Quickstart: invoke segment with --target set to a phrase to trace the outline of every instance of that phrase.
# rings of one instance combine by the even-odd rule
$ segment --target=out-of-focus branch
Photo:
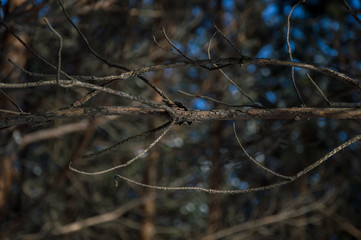
[[[155,195],[148,195],[147,197],[135,200],[132,201],[110,212],[105,213],[91,217],[76,221],[72,223],[61,226],[58,226],[50,230],[44,228],[41,232],[34,234],[30,234],[23,236],[25,240],[26,239],[32,240],[41,239],[52,236],[56,236],[65,235],[80,231],[86,228],[102,224],[113,221],[117,219],[129,211],[137,207],[142,204],[155,198]]]
[[[243,232],[251,229],[254,231],[264,226],[281,222],[299,217],[312,212],[317,211],[326,206],[323,204],[331,198],[328,194],[318,201],[304,202],[307,200],[299,201],[301,202],[290,203],[291,205],[284,209],[279,211],[279,213],[263,217],[258,219],[252,220],[245,222],[226,228],[214,233],[204,236],[203,240],[211,239],[214,240],[219,239],[223,239],[231,236],[235,236]]]
[[[347,3],[346,0],[342,0],[342,2],[346,9],[348,13],[352,15],[357,22],[361,25],[361,19],[358,17]]]
[[[84,131],[88,127],[89,123],[89,121],[87,120],[83,120],[78,122],[67,124],[61,125],[57,127],[53,128],[40,130],[35,132],[29,133],[23,136],[19,137],[19,139],[17,143],[20,149],[22,149],[29,144],[54,138],[59,138],[63,136],[71,133]],[[110,116],[105,118],[99,119],[96,121],[96,125],[100,125],[115,118],[118,118],[115,116]]]
[[[79,231],[85,228],[97,225],[115,220],[130,210],[142,204],[147,201],[149,201],[156,197],[153,195],[149,195],[148,197],[136,200],[134,200],[118,208],[113,211],[99,215],[80,220],[73,223],[62,226],[56,228],[51,231],[52,235],[65,235],[74,232]]]

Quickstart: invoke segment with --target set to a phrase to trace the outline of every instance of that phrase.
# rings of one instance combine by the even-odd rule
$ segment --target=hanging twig
[[[166,124],[166,128],[161,135],[157,138],[144,150],[139,154],[125,163],[100,171],[92,172],[87,172],[79,170],[73,167],[71,161],[68,168],[73,171],[81,174],[94,176],[95,175],[100,175],[128,166],[138,159],[143,155],[149,151],[154,145],[160,141],[163,137],[171,128],[175,123],[173,120],[172,122],[169,122]]]
[[[116,187],[118,186],[117,177],[125,181],[142,187],[160,190],[169,191],[200,191],[212,194],[240,194],[252,192],[256,192],[268,190],[279,187],[283,185],[287,184],[296,180],[323,163],[338,152],[352,144],[361,139],[361,134],[347,141],[335,148],[313,164],[310,165],[296,174],[292,176],[288,176],[280,175],[260,165],[263,169],[277,176],[288,179],[287,180],[272,184],[263,186],[240,190],[224,190],[212,189],[200,187],[168,187],[152,185],[145,184],[128,178],[121,175],[116,175],[114,178]]]
[[[229,78],[227,74],[221,69],[218,70],[221,72],[221,73],[231,85],[235,86],[241,93],[244,97],[245,97],[255,106],[260,106],[254,102],[252,98],[245,93],[233,80]],[[207,51],[208,55],[208,58],[211,59],[210,49],[212,40],[216,34],[215,32],[211,38],[209,42]],[[217,30],[223,37],[231,43],[232,43],[218,28],[214,23],[214,26]],[[217,64],[213,64],[213,66],[218,67],[218,65]]]
[[[298,2],[292,7],[290,12],[287,18],[287,43],[289,56],[291,61],[293,62],[292,51],[289,40],[290,28],[290,19],[293,11],[300,3],[305,2],[305,0],[301,0]],[[295,73],[293,65],[291,69],[291,73],[292,81],[293,85],[298,97],[302,104],[302,107],[306,107],[298,88],[295,79]]]
[[[101,156],[102,155],[110,152],[118,148],[126,143],[130,141],[132,141],[141,137],[145,137],[146,136],[157,132],[169,126],[169,123],[167,123],[160,126],[158,127],[129,137],[118,143],[100,151],[90,154],[82,156],[83,159],[90,159]]]
[[[242,150],[246,155],[248,159],[249,159],[255,164],[259,167],[275,176],[285,179],[292,180],[293,178],[292,176],[288,176],[277,173],[271,170],[264,166],[253,158],[253,157],[248,154],[246,150],[241,143],[237,135],[236,130],[235,122],[233,122],[233,131],[237,141]]]
[[[43,19],[46,23],[51,31],[59,38],[59,45],[58,56],[57,73],[57,78],[56,78],[58,86],[63,86],[60,82],[61,63],[61,55],[63,43],[62,42],[62,38],[60,34],[53,28],[46,17],[43,17]]]

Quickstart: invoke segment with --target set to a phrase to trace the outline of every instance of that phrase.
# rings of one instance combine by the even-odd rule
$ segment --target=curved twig
[[[242,150],[246,155],[248,159],[249,159],[255,164],[259,167],[266,171],[267,172],[271,173],[271,174],[284,179],[291,180],[295,177],[291,176],[288,176],[277,173],[269,169],[261,164],[257,161],[251,156],[248,153],[241,143],[237,135],[236,130],[235,122],[233,122],[233,131],[237,141]]]
[[[72,166],[72,162],[70,162],[69,167],[69,169],[75,172],[85,175],[89,175],[93,176],[96,175],[100,175],[113,171],[117,169],[123,168],[130,165],[131,164],[141,157],[143,155],[149,151],[154,145],[160,141],[163,137],[171,128],[175,123],[173,120],[172,122],[168,122],[166,128],[161,135],[152,142],[147,148],[137,155],[125,163],[100,171],[92,172],[87,172],[79,170],[73,167]]]
[[[300,3],[305,2],[305,0],[301,0],[295,4],[291,9],[289,14],[287,18],[287,37],[286,37],[288,49],[289,56],[291,61],[293,62],[292,51],[289,40],[290,30],[290,19],[293,11]],[[293,85],[299,99],[300,100],[303,107],[307,107],[306,106],[301,95],[296,83],[295,78],[295,74],[294,67],[292,67],[291,70],[291,76]]]

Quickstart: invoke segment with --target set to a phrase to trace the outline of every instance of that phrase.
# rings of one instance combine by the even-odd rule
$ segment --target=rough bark
[[[61,110],[49,112],[30,114],[21,114],[10,116],[5,116],[0,118],[0,128],[5,128],[22,124],[36,124],[43,123],[57,119],[78,119],[91,118],[103,116],[120,115],[145,115],[162,117],[168,119],[176,118],[177,123],[210,121],[229,120],[273,119],[285,119],[304,120],[321,118],[338,119],[361,119],[361,108],[278,108],[259,109],[257,108],[223,109],[212,110],[208,111],[190,110],[176,107],[164,109],[158,108],[142,108],[132,107],[110,106],[100,106],[98,107],[89,107]]]

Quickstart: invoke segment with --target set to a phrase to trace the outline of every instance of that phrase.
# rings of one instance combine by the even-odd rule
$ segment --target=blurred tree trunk
[[[142,222],[142,226],[140,229],[140,235],[142,240],[149,240],[153,239],[156,232],[155,220],[156,216],[156,198],[149,198],[149,200],[144,203],[142,207],[142,215],[143,217]],[[157,167],[159,162],[160,155],[159,151],[151,151],[145,162],[145,170],[143,180],[145,184],[153,185],[157,185],[157,181],[158,171]],[[147,188],[148,189],[144,189],[144,198],[148,197],[151,195],[155,194],[155,190]],[[162,79],[163,71],[158,71],[155,76],[155,80]],[[161,102],[161,99],[159,95],[155,95],[151,97],[153,101]],[[152,120],[148,125],[148,129],[152,129],[156,127],[156,123]],[[157,84],[157,81],[152,80],[153,84]]]
[[[222,164],[220,161],[221,158],[219,149],[220,149],[222,141],[222,136],[223,126],[222,122],[217,122],[211,125],[211,133],[212,143],[211,147],[213,152],[211,159],[212,167],[211,166],[210,182],[209,187],[212,189],[220,189],[222,185]],[[209,195],[208,201],[208,205],[209,211],[207,228],[206,233],[210,234],[215,232],[221,229],[222,223],[221,225],[222,219],[222,209],[221,205],[222,199],[219,195]],[[205,239],[210,240],[209,237]]]
[[[27,61],[27,50],[12,36],[10,32],[6,32],[1,42],[0,46],[0,81],[4,82],[13,83],[18,83],[22,73],[18,71],[15,71],[14,66],[8,63],[8,59],[12,59],[18,66],[24,67]],[[20,211],[19,206],[10,206],[11,189],[16,178],[16,172],[13,164],[18,161],[18,155],[14,152],[7,152],[0,156],[0,222],[5,218],[8,212],[11,212],[12,207]],[[13,0],[8,2],[7,6],[4,10],[4,16],[6,16],[27,0]],[[0,93],[0,109],[14,109],[14,111],[18,111],[5,96],[4,94]],[[19,105],[22,98],[18,93],[13,94],[7,94],[10,99]],[[24,42],[29,43],[28,33],[20,32],[17,34],[22,38]],[[11,136],[16,128],[14,128],[4,133],[8,135],[5,139],[11,139]],[[7,145],[7,143],[0,143],[3,145]]]
[[[140,230],[141,240],[149,240],[153,239],[156,231],[155,223],[156,209],[156,198],[151,198],[147,201],[146,201],[142,207],[143,213],[142,226]],[[159,152],[152,151],[149,155],[145,163],[146,167],[144,175],[144,180],[143,180],[145,184],[156,185],[157,181],[157,173],[158,175],[157,167],[159,160],[160,155]],[[144,189],[144,198],[153,194],[155,190],[151,189]]]
[[[223,122],[216,122],[211,124],[210,131],[211,143],[211,147],[213,151],[211,158],[211,165],[210,182],[209,187],[212,189],[220,189],[222,185],[222,166],[220,150],[222,141]],[[215,195],[209,195],[208,202],[208,207],[209,211],[207,228],[206,229],[206,233],[209,234],[213,233],[221,229],[222,225],[222,209],[221,204],[222,200],[219,196]],[[213,80],[214,84],[212,88],[217,99],[222,99],[224,94],[222,90],[223,83],[221,74],[218,72]],[[217,26],[223,29],[223,15],[224,13],[222,5],[222,1],[217,1],[217,6],[214,10],[217,17],[218,18],[216,22]],[[211,238],[206,238],[206,240],[211,240]],[[222,49],[223,45],[218,46]]]

